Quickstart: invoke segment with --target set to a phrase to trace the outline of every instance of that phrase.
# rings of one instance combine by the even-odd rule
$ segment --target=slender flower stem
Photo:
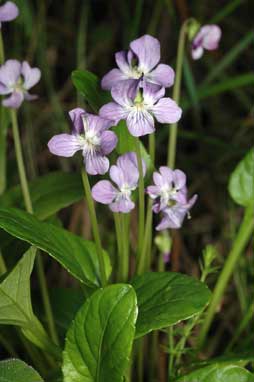
[[[174,337],[173,326],[171,326],[168,328],[169,346],[169,350],[170,356],[169,354],[168,371],[168,381],[170,381],[173,374],[174,358]]]
[[[122,226],[122,233],[123,247],[123,251],[122,255],[123,259],[122,266],[123,266],[122,273],[122,281],[125,282],[128,280],[129,268],[129,239],[128,235],[129,231],[129,216],[126,214],[121,214]]]
[[[2,65],[3,64],[5,60],[4,47],[2,33],[0,29],[0,65]]]
[[[152,164],[154,167],[155,159],[155,134],[153,133],[154,134],[149,134],[149,153]]]
[[[117,259],[117,276],[116,278],[118,282],[121,281],[122,277],[122,267],[123,269],[122,262],[122,258],[123,260],[122,253],[123,253],[122,244],[123,242],[121,226],[120,215],[119,213],[113,213],[115,225],[117,244],[117,250],[118,254]]]
[[[105,267],[103,252],[101,241],[100,237],[98,224],[95,209],[94,202],[91,195],[91,190],[89,180],[86,172],[83,168],[82,171],[82,179],[83,183],[88,207],[92,226],[93,234],[95,242],[96,248],[99,264],[101,280],[102,287],[106,286],[107,282]]]
[[[242,252],[247,244],[254,229],[254,205],[251,205],[246,208],[244,218],[241,225],[234,242],[231,250],[225,263],[221,273],[215,287],[212,297],[211,302],[208,309],[199,335],[198,342],[199,348],[202,348],[211,324],[215,314],[218,306],[220,303],[233,271],[240,256]]]
[[[145,231],[143,240],[143,244],[141,253],[139,259],[137,267],[137,273],[138,275],[142,274],[145,270],[146,262],[146,257],[149,246],[149,237],[151,233],[152,217],[152,201],[150,198],[148,202],[147,216],[146,220]]]
[[[138,249],[137,254],[138,252],[138,259],[141,255],[142,246],[144,235],[145,213],[144,198],[144,186],[143,169],[141,151],[140,143],[138,137],[135,141],[136,147],[136,152],[138,165],[139,175],[139,210],[138,231]]]
[[[16,157],[18,168],[21,187],[25,205],[27,212],[33,214],[33,208],[30,194],[28,184],[22,151],[21,143],[18,126],[17,115],[16,110],[10,109],[15,149]],[[36,268],[38,276],[44,307],[46,314],[50,333],[53,340],[56,344],[60,344],[55,326],[53,315],[50,302],[46,280],[43,268],[43,264],[41,256],[36,256]]]
[[[180,31],[177,54],[176,69],[176,74],[174,86],[173,91],[173,100],[177,103],[179,103],[180,97],[181,84],[183,65],[184,53],[186,37],[186,33],[189,21],[190,20],[186,20],[183,24]],[[175,165],[176,148],[177,136],[177,123],[175,123],[169,126],[168,156],[168,160],[167,162],[169,167],[173,169]]]

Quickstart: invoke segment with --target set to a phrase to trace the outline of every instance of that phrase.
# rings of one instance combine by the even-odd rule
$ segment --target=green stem
[[[5,60],[4,47],[2,33],[0,29],[0,65],[2,65],[3,64]]]
[[[18,168],[21,187],[25,205],[27,212],[33,214],[33,208],[30,194],[28,184],[22,151],[21,143],[18,126],[17,115],[16,110],[10,108],[11,122],[12,122],[13,136],[15,148],[16,157]],[[41,258],[37,256],[36,259],[36,268],[38,276],[42,297],[43,302],[48,324],[50,333],[53,340],[58,344],[59,342],[55,325],[49,297],[47,285],[42,262]]]
[[[174,360],[174,335],[173,326],[172,326],[168,329],[169,347],[169,355],[168,372],[168,381],[170,381],[172,376],[173,376]]]
[[[234,242],[232,248],[221,272],[213,293],[211,302],[208,309],[199,335],[198,342],[199,348],[202,348],[211,324],[215,314],[218,306],[221,300],[229,281],[234,269],[241,254],[247,244],[254,229],[254,205],[246,207],[244,218],[241,225]]]
[[[122,224],[122,233],[123,247],[123,251],[122,255],[123,257],[123,261],[122,266],[123,264],[122,275],[122,281],[125,282],[128,280],[129,270],[129,239],[128,235],[129,231],[129,216],[126,214],[121,214]]]
[[[95,209],[94,202],[91,195],[91,192],[89,180],[86,172],[83,168],[82,170],[82,179],[86,198],[89,212],[91,221],[93,234],[95,242],[96,249],[99,263],[101,280],[102,287],[106,286],[107,282],[105,267],[103,252],[100,237],[98,224]]]
[[[151,232],[152,220],[152,202],[153,202],[150,198],[148,202],[145,230],[145,231],[143,239],[143,244],[137,267],[137,273],[138,275],[142,274],[145,270],[146,266],[146,261],[147,253],[149,249],[149,241]]]
[[[123,251],[122,246],[123,241],[122,240],[122,231],[121,227],[120,214],[118,213],[114,213],[113,215],[114,217],[115,227],[117,243],[117,250],[118,254],[117,259],[117,272],[116,279],[118,282],[121,281],[122,277],[122,267],[123,269],[122,263],[123,259],[122,255]]]
[[[7,272],[7,268],[2,254],[0,249],[0,275],[1,275]]]
[[[140,143],[138,138],[136,139],[135,140],[135,146],[137,158],[139,174],[139,210],[138,231],[138,249],[137,254],[138,252],[138,259],[141,255],[142,245],[144,234],[145,215],[144,200],[144,184],[143,169],[141,151]]]
[[[148,141],[149,147],[149,153],[152,164],[154,167],[155,159],[155,134],[149,134],[149,143]]]
[[[177,54],[176,69],[176,74],[174,86],[173,91],[173,99],[178,105],[180,98],[181,83],[182,75],[183,63],[185,46],[186,36],[186,31],[188,26],[189,20],[186,20],[183,24],[180,31]],[[175,165],[176,148],[177,136],[177,123],[175,123],[169,126],[168,156],[167,162],[169,167],[173,169]]]

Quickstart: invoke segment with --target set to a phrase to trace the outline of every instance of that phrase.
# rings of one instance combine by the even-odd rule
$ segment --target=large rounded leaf
[[[229,192],[233,200],[238,204],[246,207],[247,206],[254,202],[254,147],[247,154],[242,161],[238,164],[236,168],[233,172],[230,178],[229,185]]]
[[[245,369],[236,365],[223,365],[218,363],[211,365],[201,369],[196,370],[185,376],[178,378],[176,382],[254,382],[254,376],[249,372]]]
[[[59,262],[75,277],[90,287],[96,287],[100,286],[100,280],[99,265],[95,246],[93,242],[86,240],[52,224],[39,221],[36,217],[24,211],[12,208],[6,209],[0,207],[0,227],[12,235],[33,245],[41,249],[46,252]],[[106,274],[109,276],[111,269],[108,255],[104,253],[106,269]]]
[[[185,320],[202,311],[207,304],[211,294],[209,290],[205,284],[191,277],[182,274],[171,272],[151,272],[135,278],[132,283],[137,295],[139,311],[136,327],[136,338],[144,335],[153,330],[160,329],[173,325],[182,320]]]
[[[135,325],[137,314],[137,304],[135,291],[130,285],[124,284],[115,284],[99,290],[90,297],[79,311],[72,325],[67,334],[63,366],[64,382],[118,382],[122,381],[129,361],[135,330]]]
[[[10,360],[1,361],[0,364],[0,382],[19,382],[23,381],[28,382],[43,382],[42,378],[40,376],[33,368],[29,366],[24,362],[18,359],[8,359]]]

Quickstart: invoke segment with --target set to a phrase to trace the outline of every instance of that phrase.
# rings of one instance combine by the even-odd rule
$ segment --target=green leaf
[[[0,324],[6,324],[17,325],[23,327],[29,327],[30,322],[33,321],[34,316],[31,303],[30,286],[30,277],[34,263],[35,253],[33,250],[29,250],[17,264],[10,274],[4,279],[0,285]]]
[[[8,209],[0,208],[0,227],[12,235],[33,245],[41,249],[49,254],[71,273],[76,278],[90,287],[97,287],[100,285],[99,266],[97,255],[94,243],[86,240],[52,224],[39,221],[37,218],[21,210],[10,208]],[[108,255],[104,252],[104,257],[106,268],[106,273],[109,277],[111,270],[110,263]]]
[[[29,366],[24,362],[18,359],[8,359],[10,360],[5,360],[0,362],[0,382],[19,382],[23,381],[28,382],[43,382],[43,381],[39,374],[33,368]]]
[[[131,286],[126,284],[115,284],[99,290],[93,294],[81,308],[67,334],[63,366],[64,382],[117,382],[122,381],[129,361],[135,330],[135,325],[137,314],[137,305],[135,292]]]
[[[100,81],[98,77],[93,73],[86,70],[84,71],[78,70],[72,71],[72,81],[77,90],[82,94],[87,102],[93,110],[93,111],[97,113],[101,106],[106,103],[111,101],[110,93],[105,91],[101,90],[100,85]]]
[[[132,283],[137,295],[139,311],[136,327],[136,338],[140,337],[154,330],[161,329],[170,326],[187,319],[202,311],[208,303],[210,298],[211,293],[205,284],[191,277],[179,273],[169,272],[151,272],[135,278]]]
[[[235,202],[240,205],[245,207],[249,205],[254,202],[254,149],[251,149],[246,155],[243,160],[239,163],[231,175],[229,182],[229,191],[230,195]]]
[[[185,376],[181,377],[176,380],[178,382],[237,382],[254,382],[254,376],[249,372],[245,369],[236,365],[213,364],[209,366],[196,370]]]
[[[84,195],[84,193],[80,174],[63,173],[65,172],[53,172],[47,175],[39,177],[33,181],[29,183],[29,187],[35,215],[41,220],[44,220],[64,208],[82,199]],[[20,186],[16,186],[4,194],[0,199],[0,205],[4,207],[18,207],[23,206],[23,199]]]

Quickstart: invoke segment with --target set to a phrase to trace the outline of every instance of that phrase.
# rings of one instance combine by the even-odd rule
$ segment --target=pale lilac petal
[[[60,134],[52,137],[48,143],[48,147],[51,153],[62,157],[71,157],[78,151],[82,149],[82,147],[79,141],[77,136],[69,134]]]
[[[15,60],[7,60],[0,68],[0,82],[10,88],[11,87],[16,84],[20,76],[21,72],[21,64],[19,61]]]
[[[135,53],[138,58],[139,62],[138,66],[141,71],[145,73],[146,73],[152,70],[158,63],[160,59],[160,45],[159,41],[155,38],[149,35],[145,35],[131,42],[130,47],[134,53]]]
[[[84,127],[82,117],[83,116],[87,113],[86,112],[84,109],[78,108],[76,108],[69,111],[69,115],[71,120],[73,124],[74,130],[79,134],[84,133]]]
[[[108,129],[112,126],[113,122],[107,118],[103,118],[102,116],[95,115],[87,113],[86,113],[85,117],[85,121],[87,126],[85,129],[94,131],[96,133],[100,133]]]
[[[135,110],[130,112],[126,120],[128,129],[131,135],[135,136],[136,137],[142,136],[153,133],[155,131],[154,124],[154,120],[152,116],[149,112],[145,111],[135,111]]]
[[[174,83],[175,73],[173,69],[169,66],[164,64],[159,64],[156,68],[147,75],[147,79],[148,77],[150,81],[156,84],[160,85],[164,87],[169,87],[173,85]]]
[[[125,183],[125,174],[122,168],[121,168],[118,166],[114,165],[110,167],[110,169],[109,174],[112,181],[121,189],[122,187]]]
[[[100,111],[99,109],[99,114],[100,116],[109,120],[114,121],[114,125],[115,125],[121,120],[126,118],[128,114],[128,111],[126,110],[120,105],[114,102],[111,102],[101,107]]]
[[[165,88],[163,87],[159,87],[158,89],[158,85],[155,85],[148,82],[144,80],[142,83],[143,89],[143,96],[145,104],[152,106],[153,105],[160,99],[165,96]]]
[[[24,99],[24,94],[21,92],[13,92],[11,96],[7,98],[2,101],[2,105],[9,108],[18,109],[21,105]]]
[[[150,198],[155,199],[160,195],[160,187],[159,187],[155,185],[151,185],[146,188],[146,191],[150,197]]]
[[[164,180],[162,176],[159,172],[154,172],[153,174],[153,178],[154,184],[160,188],[161,189],[165,184]]]
[[[159,123],[174,123],[178,122],[181,117],[182,113],[182,109],[177,105],[175,101],[174,101],[170,98],[161,98],[156,105],[155,105],[150,109],[153,114]]]
[[[173,173],[173,180],[175,188],[180,190],[181,188],[185,187],[186,183],[186,176],[184,172],[180,170],[174,170]]]
[[[138,172],[138,165],[137,156],[135,152],[128,152],[118,157],[117,161],[117,165],[123,169],[123,171],[126,167],[126,165],[131,166],[129,165],[134,165],[134,167],[132,171],[136,171],[135,170]],[[144,160],[142,158],[142,168],[143,176],[145,176],[146,172],[146,164]]]
[[[173,170],[168,167],[164,166],[161,166],[159,169],[159,170],[161,174],[163,179],[164,179],[167,184],[171,184],[173,179],[173,172],[174,174]]]
[[[14,19],[18,16],[19,12],[18,8],[13,2],[9,1],[7,1],[4,5],[0,6],[0,20],[1,22],[6,21],[10,21]]]
[[[121,106],[126,107],[132,106],[138,90],[138,85],[137,81],[133,80],[128,80],[113,87],[111,91],[111,94],[115,102],[116,102],[121,105]]]
[[[172,199],[182,204],[186,204],[187,202],[187,188],[185,187],[183,188],[173,195],[172,194]]]
[[[132,154],[136,154],[134,153],[127,153],[120,156],[117,160],[117,168],[120,168],[123,174],[123,182],[132,188],[136,188],[137,186],[138,181],[139,177],[139,173],[138,169],[137,164],[133,158]]]
[[[110,208],[113,212],[128,213],[133,209],[135,208],[135,206],[134,202],[131,201],[131,199],[122,197],[120,198],[114,202],[110,204]]]
[[[205,49],[210,50],[214,50],[218,48],[218,45],[221,38],[221,29],[216,25],[208,25],[201,28],[203,31],[204,36],[203,38],[203,42],[202,44]]]
[[[196,60],[199,59],[203,56],[204,50],[202,46],[194,47],[192,45],[191,56],[192,54],[192,59]]]
[[[117,52],[115,55],[116,62],[120,70],[127,76],[129,76],[130,72],[130,67],[127,56],[127,52],[125,51],[119,51],[121,52]]]
[[[7,87],[4,84],[0,83],[0,94],[3,95],[9,94],[12,93],[12,89]]]
[[[101,83],[101,87],[105,90],[111,90],[111,88],[115,85],[119,83],[119,81],[123,81],[128,79],[128,76],[127,76],[118,69],[113,69],[105,75],[102,79]]]
[[[115,133],[111,131],[104,131],[101,136],[101,144],[100,146],[102,154],[105,155],[109,154],[113,151],[117,144],[118,139]]]
[[[22,64],[21,71],[22,76],[23,74],[24,80],[23,87],[27,90],[28,90],[36,84],[38,83],[41,77],[41,73],[40,69],[36,68],[31,68],[28,62],[24,61]]]
[[[92,188],[92,196],[94,200],[103,204],[108,204],[112,203],[117,193],[117,191],[110,181],[106,180],[102,180],[95,184]]]
[[[97,154],[93,154],[95,155],[88,155],[84,157],[84,161],[87,173],[91,175],[102,175],[106,173],[108,171],[109,167],[109,161],[107,157]]]

